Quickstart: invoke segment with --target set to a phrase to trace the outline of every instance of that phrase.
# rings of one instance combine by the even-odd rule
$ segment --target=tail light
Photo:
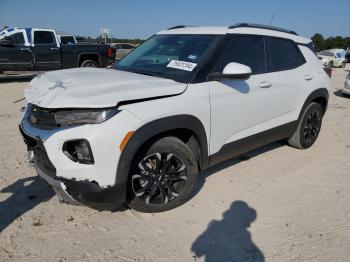
[[[112,48],[109,47],[107,50],[107,55],[108,57],[112,57]]]
[[[324,67],[324,70],[329,77],[330,78],[331,78],[332,72],[332,68],[328,67]]]

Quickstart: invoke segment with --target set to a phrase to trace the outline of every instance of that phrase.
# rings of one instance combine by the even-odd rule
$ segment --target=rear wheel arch
[[[91,60],[95,62],[100,66],[101,66],[100,59],[100,58],[99,54],[95,53],[81,53],[80,55],[79,53],[78,64],[80,67],[81,65],[84,61]]]
[[[323,114],[326,112],[328,104],[329,94],[328,90],[325,88],[321,88],[314,90],[307,98],[304,103],[302,108],[299,114],[298,120],[300,121],[302,117],[303,113],[308,105],[313,102],[320,104],[323,110]]]

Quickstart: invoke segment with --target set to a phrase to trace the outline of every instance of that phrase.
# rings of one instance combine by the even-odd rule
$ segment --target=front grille
[[[21,127],[20,126],[20,131],[24,139],[24,141],[28,148],[28,150],[32,150],[34,153],[34,157],[35,165],[36,165],[46,174],[52,177],[56,177],[56,170],[54,166],[51,162],[48,156],[44,146],[41,140],[33,138],[29,136],[24,133]]]
[[[30,112],[28,112],[28,120],[30,124],[34,127],[42,129],[52,129],[57,127],[56,121],[55,118],[55,113],[53,110],[45,109],[34,105],[29,108]]]

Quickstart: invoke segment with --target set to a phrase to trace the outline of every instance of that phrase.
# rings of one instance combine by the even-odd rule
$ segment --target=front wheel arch
[[[132,162],[138,151],[160,138],[172,134],[177,137],[174,133],[177,130],[190,130],[196,138],[201,149],[201,157],[199,165],[201,170],[205,169],[208,165],[208,145],[207,136],[203,124],[197,117],[190,115],[176,115],[155,120],[148,123],[137,129],[133,135],[129,140],[120,156],[118,163],[116,177],[116,184],[125,184],[125,200],[126,198],[126,187]]]

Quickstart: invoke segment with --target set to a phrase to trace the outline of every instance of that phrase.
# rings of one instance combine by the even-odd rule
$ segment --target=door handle
[[[270,82],[264,81],[260,83],[259,86],[261,88],[268,88],[272,86],[272,84]]]
[[[49,48],[52,50],[58,50],[57,46],[56,48],[54,47]]]
[[[27,48],[20,48],[21,51],[29,51],[31,49]]]
[[[304,79],[308,81],[313,79],[313,76],[308,74],[306,74],[304,78]]]

